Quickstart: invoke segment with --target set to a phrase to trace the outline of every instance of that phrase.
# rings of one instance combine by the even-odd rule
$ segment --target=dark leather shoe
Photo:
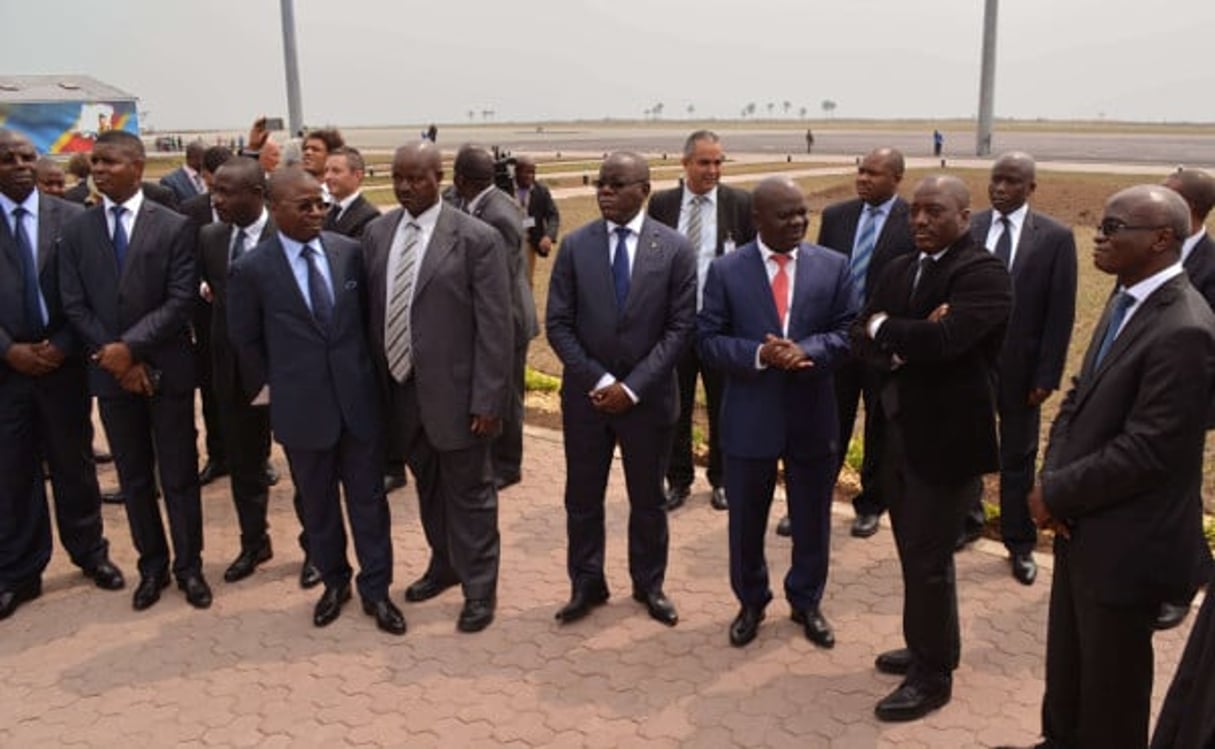
[[[40,578],[35,577],[8,588],[0,589],[0,620],[6,619],[13,615],[20,605],[38,598],[42,591]]]
[[[280,482],[280,475],[276,468],[271,463],[267,461],[263,468],[263,474],[266,487],[274,487]]]
[[[516,474],[511,476],[507,476],[495,477],[495,486],[498,491],[500,491],[520,483],[521,481],[521,475]]]
[[[273,555],[269,538],[265,538],[258,546],[242,550],[238,556],[224,572],[224,581],[231,583],[241,580],[251,575],[259,565],[271,559]]]
[[[898,722],[916,720],[947,704],[951,698],[951,681],[947,679],[939,682],[924,680],[906,680],[893,692],[878,703],[875,709],[875,715],[879,720],[887,722]]]
[[[575,587],[568,603],[557,612],[555,618],[563,624],[568,624],[584,618],[593,609],[606,603],[609,598],[609,592],[605,583],[600,582],[592,584],[584,584]]]
[[[721,511],[728,510],[728,499],[724,487],[713,487],[711,497],[710,503],[713,509]]]
[[[880,516],[876,514],[867,514],[863,513],[857,515],[854,520],[851,527],[851,536],[859,538],[867,538],[876,534],[879,529],[879,522]]]
[[[142,576],[133,596],[132,603],[134,609],[138,611],[145,610],[159,601],[162,590],[170,585],[170,581],[167,571],[149,576]]]
[[[667,489],[664,505],[664,509],[669,512],[679,508],[684,505],[690,494],[690,487],[678,487],[672,486]]]
[[[1174,628],[1178,626],[1184,621],[1190,610],[1190,606],[1166,602],[1161,604],[1160,609],[1153,625],[1156,630],[1166,630]]]
[[[440,595],[448,589],[458,585],[458,580],[434,577],[427,573],[406,588],[404,596],[407,602],[415,603],[425,601]]]
[[[210,607],[212,603],[212,593],[210,588],[201,573],[194,573],[179,579],[178,586],[185,594],[187,602],[196,609],[205,609]]]
[[[363,610],[366,614],[374,617],[378,629],[393,635],[404,635],[407,629],[407,624],[401,612],[387,597],[378,601],[373,602],[365,600],[362,603]]]
[[[904,676],[910,671],[914,658],[910,650],[905,647],[884,652],[878,655],[875,661],[875,667],[877,671],[886,674]]]
[[[757,635],[760,622],[765,619],[765,610],[761,608],[755,608],[743,606],[729,628],[729,639],[732,646],[742,647],[754,640]]]
[[[786,514],[777,524],[775,531],[778,536],[787,537],[791,537],[792,533],[790,517]]]
[[[962,531],[955,543],[955,551],[961,551],[978,540],[981,536],[981,528],[967,528]]]
[[[660,589],[647,592],[636,590],[633,593],[633,599],[644,604],[650,617],[668,626],[674,627],[678,622],[678,614],[673,604]]]
[[[1031,553],[1027,552],[1025,553],[1013,553],[1010,560],[1013,577],[1020,583],[1024,585],[1032,585],[1036,579],[1037,571],[1037,565]]]
[[[81,569],[84,575],[93,580],[96,587],[106,590],[118,590],[124,588],[125,582],[122,572],[107,557],[101,559],[91,566]]]
[[[305,557],[301,570],[299,580],[299,584],[302,589],[310,589],[320,584],[323,580],[320,570],[311,562],[310,558]]]
[[[230,473],[225,463],[208,459],[199,473],[198,479],[200,486],[204,486]]]
[[[344,583],[336,586],[327,586],[321,597],[314,608],[313,624],[317,627],[324,627],[331,623],[338,618],[345,603],[351,599],[351,589],[349,583]]]
[[[494,620],[495,602],[491,597],[486,599],[466,599],[458,618],[457,628],[460,632],[473,633],[484,630]]]
[[[113,457],[111,453],[94,449],[93,452],[93,462],[96,464],[107,464],[113,462]]]
[[[404,474],[386,474],[383,479],[384,492],[387,494],[403,488],[408,484]]]
[[[123,505],[125,504],[125,496],[119,488],[118,490],[107,492],[101,492],[101,501],[106,504]]]
[[[796,623],[803,625],[805,634],[808,640],[823,648],[829,649],[834,647],[835,640],[832,628],[819,609],[816,607],[811,609],[801,610],[794,609],[791,614],[791,619]]]

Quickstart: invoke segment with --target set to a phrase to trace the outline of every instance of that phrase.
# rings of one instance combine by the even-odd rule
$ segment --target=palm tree
[[[655,119],[660,119],[665,105],[661,102],[658,102],[651,108]]]
[[[790,101],[784,100],[782,104],[783,111],[786,117],[789,115],[792,105]]]
[[[838,104],[832,100],[828,99],[824,99],[821,104],[821,107],[824,113],[827,117],[831,117]]]
[[[475,116],[475,110],[471,109],[467,111],[467,115],[470,122],[474,120]]]
[[[774,102],[769,102],[765,105],[767,110],[769,119],[772,117],[775,106]]]
[[[754,116],[757,110],[757,106],[755,102],[749,102],[746,106],[745,112],[745,116]]]
[[[806,119],[808,111],[806,107],[802,106],[799,110],[799,114],[801,119]]]
[[[695,107],[693,103],[689,103],[686,108],[686,112],[689,119],[693,118],[695,111]]]

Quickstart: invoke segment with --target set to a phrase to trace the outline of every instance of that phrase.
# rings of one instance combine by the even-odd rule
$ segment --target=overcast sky
[[[305,123],[343,126],[468,121],[467,110],[494,110],[494,121],[634,117],[661,101],[667,119],[685,116],[690,103],[699,117],[735,117],[749,101],[764,115],[768,101],[821,115],[821,100],[837,101],[836,117],[897,118],[971,117],[977,106],[984,0],[427,0],[297,0],[295,4]],[[144,123],[161,129],[243,127],[258,113],[287,116],[279,0],[0,0],[0,22],[7,33],[0,49],[0,71],[7,74],[84,73],[133,93],[148,114]],[[1209,121],[1215,120],[1215,0],[1006,0],[1000,4],[996,117]]]

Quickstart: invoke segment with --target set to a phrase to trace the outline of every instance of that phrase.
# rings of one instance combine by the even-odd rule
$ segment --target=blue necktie
[[[45,320],[42,312],[41,295],[36,263],[32,243],[24,226],[24,217],[31,214],[23,207],[19,206],[13,210],[16,241],[21,259],[24,282],[24,310],[26,327],[31,336],[40,338],[44,331]]]
[[[1130,308],[1136,301],[1135,297],[1122,290],[1115,298],[1106,330],[1093,363],[1093,370],[1097,369],[1111,347]]]
[[[122,217],[126,210],[123,206],[117,205],[110,209],[114,217],[114,229],[112,239],[119,272],[120,276],[124,267],[127,250],[129,245],[129,241],[127,233],[122,221]]]
[[[630,283],[630,272],[627,247],[627,239],[631,230],[625,226],[620,226],[614,230],[618,238],[612,265],[612,269],[618,315],[623,316]]]
[[[1003,230],[998,238],[995,246],[994,253],[1004,264],[1006,268],[1011,266],[1011,247],[1012,249],[1011,234],[1012,228],[1010,220],[1007,216],[1001,216],[998,221],[1003,225]]]
[[[308,284],[313,316],[324,330],[328,331],[332,323],[334,307],[330,288],[319,268],[320,252],[317,248],[311,245],[306,245],[304,249],[308,266]]]
[[[230,263],[233,262],[244,254],[248,235],[244,228],[238,228],[231,250],[230,257]]]
[[[878,206],[866,206],[862,220],[862,225],[857,240],[851,263],[851,274],[858,296],[864,300],[865,283],[869,266],[876,243],[876,220],[878,213]]]

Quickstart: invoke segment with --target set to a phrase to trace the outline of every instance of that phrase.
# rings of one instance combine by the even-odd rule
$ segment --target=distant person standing
[[[66,200],[84,205],[88,203],[90,195],[89,179],[90,175],[90,165],[88,155],[83,153],[75,153],[70,158],[67,165],[67,171],[78,181],[71,187],[66,189],[62,197]]]
[[[811,128],[807,128],[805,136],[806,144],[806,153],[811,155],[815,141],[813,133]]]
[[[560,213],[548,187],[542,183],[536,181],[536,163],[529,157],[520,155],[517,159],[515,172],[516,196],[524,214],[523,224],[527,245],[527,277],[529,286],[534,287],[534,279],[537,257],[548,258],[558,237],[560,222]]]
[[[438,129],[436,125],[431,123],[425,133],[426,139],[433,143],[437,143],[437,135]]]
[[[932,138],[933,140],[933,152],[935,157],[940,157],[942,153],[944,142],[944,135],[938,129],[934,129]]]

